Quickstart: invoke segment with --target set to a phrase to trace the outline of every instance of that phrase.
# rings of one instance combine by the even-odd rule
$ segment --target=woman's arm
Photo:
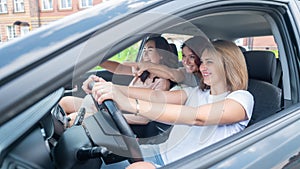
[[[193,107],[181,105],[169,104],[155,103],[147,101],[142,100],[138,100],[138,104],[135,99],[129,99],[129,104],[124,104],[120,105],[120,109],[123,110],[138,113],[139,116],[145,117],[149,119],[166,123],[184,124],[193,125],[204,126],[208,125],[229,124],[238,122],[247,119],[247,116],[244,107],[236,101],[231,99],[227,99],[223,101],[218,102],[197,107]]]
[[[147,70],[151,73],[156,75],[157,76],[165,79],[169,79],[175,82],[179,82],[177,83],[184,81],[184,77],[185,79],[183,72],[178,69],[174,69],[164,65],[160,64],[156,64],[148,62],[127,62],[123,64],[129,66],[131,66],[138,70],[137,71],[136,74],[139,75],[144,71]]]
[[[128,124],[135,124],[142,125],[147,124],[151,121],[149,119],[141,116],[137,116],[133,114],[123,114],[123,115],[125,118]]]
[[[161,78],[157,78],[159,79],[156,79],[154,83],[156,84],[152,87],[153,90],[157,90],[166,91],[170,90],[170,86],[171,86],[170,80]]]
[[[245,108],[238,102],[236,100],[230,99],[225,99],[225,100],[213,103],[200,106],[197,109],[198,114],[197,115],[196,125],[212,125],[221,124],[219,125],[225,124],[229,124],[239,122],[248,119]]]
[[[116,88],[125,96],[131,98],[135,98],[147,101],[162,103],[179,104],[184,104],[187,98],[187,97],[186,93],[182,90],[168,91],[155,90],[147,88],[139,88],[126,86],[118,85],[114,85],[112,86]]]
[[[120,63],[113,61],[106,61],[99,65],[102,67],[106,69],[111,72],[116,73],[114,74],[128,75],[132,75],[132,68],[129,66],[124,65]]]
[[[154,91],[150,89],[135,88],[120,86],[115,86],[111,83],[100,80],[97,84],[96,82],[92,92],[95,99],[100,103],[107,99],[113,99],[121,110],[134,113],[140,116],[153,120],[168,123],[172,123],[194,125],[204,125],[227,124],[238,122],[247,119],[246,111],[240,103],[232,99],[226,99],[222,101],[204,105],[197,107],[193,107],[181,105],[186,101],[187,97],[186,93],[183,91],[176,91],[172,92],[168,91]]]

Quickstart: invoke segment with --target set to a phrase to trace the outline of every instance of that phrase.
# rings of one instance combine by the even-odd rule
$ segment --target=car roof
[[[263,36],[272,34],[271,28],[268,22],[264,17],[264,13],[255,11],[247,10],[249,11],[241,10],[235,10],[237,11],[221,12],[215,13],[210,15],[206,15],[201,17],[193,18],[190,22],[192,23],[190,27],[186,27],[186,24],[179,25],[170,29],[168,33],[177,33],[181,32],[186,34],[190,32],[192,36],[196,30],[193,29],[199,29],[203,31],[205,35],[212,39],[221,39],[234,40],[239,38],[255,36]],[[257,27],[258,22],[260,25],[260,27]]]

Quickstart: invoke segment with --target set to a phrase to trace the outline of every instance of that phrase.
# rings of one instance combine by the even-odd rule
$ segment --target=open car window
[[[133,62],[137,61],[138,55],[139,50],[141,45],[141,41],[139,41],[137,42],[125,49],[108,59],[108,60],[113,61],[115,61],[119,63],[128,62]],[[97,66],[95,69],[101,70],[101,66]]]

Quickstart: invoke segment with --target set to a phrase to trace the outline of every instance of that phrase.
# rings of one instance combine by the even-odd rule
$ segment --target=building
[[[248,50],[277,50],[277,45],[275,41],[273,36],[264,36],[262,37],[257,37],[245,38],[244,37],[242,46],[244,46],[248,48]]]
[[[102,2],[104,0],[0,0],[0,43],[8,41],[17,37],[22,36],[27,33],[42,26],[71,14],[85,9],[93,6]]]
[[[93,6],[107,0],[0,0],[0,42],[6,42],[17,37],[22,36],[27,33],[42,26],[66,16]],[[243,46],[250,50],[276,50],[277,46],[273,38],[274,37],[257,37],[253,38],[252,37],[248,38],[244,38],[239,45]]]

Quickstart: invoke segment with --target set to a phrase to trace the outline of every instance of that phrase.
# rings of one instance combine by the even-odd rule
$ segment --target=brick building
[[[28,32],[38,28],[49,23],[84,9],[88,8],[100,3],[105,0],[0,0],[0,43],[5,42],[17,37],[22,36]]]
[[[0,0],[0,43],[5,42],[17,37],[22,36],[28,32],[38,28],[49,23],[84,9],[88,8],[107,0]],[[274,41],[273,37],[253,37],[251,38],[245,38],[241,41],[240,45],[245,47],[250,50],[255,49],[273,50],[278,47]]]
[[[245,38],[243,41],[243,42],[242,46],[246,46],[248,49],[249,50],[277,50],[277,45],[275,41],[273,36],[262,36],[264,37],[259,37]]]

